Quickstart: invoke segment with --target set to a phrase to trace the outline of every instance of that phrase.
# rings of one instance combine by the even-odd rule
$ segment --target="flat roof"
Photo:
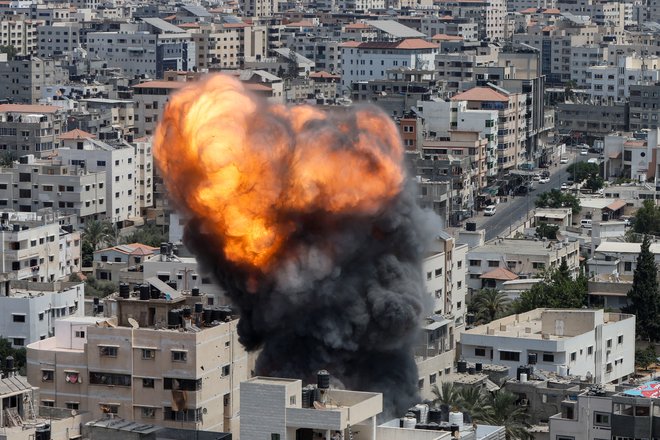
[[[619,242],[614,242],[604,241],[596,248],[596,252],[626,253],[631,253],[638,254],[641,250],[641,243]],[[660,243],[650,243],[650,251],[654,254],[660,254]]]
[[[503,239],[488,243],[482,246],[474,248],[468,252],[468,256],[477,256],[486,253],[498,253],[519,254],[539,256],[546,256],[550,254],[554,254],[557,250],[553,247],[548,247],[551,242],[536,241],[532,240],[504,238]]]
[[[622,394],[629,396],[637,397],[654,398],[660,398],[660,381],[654,381],[646,382],[645,383],[635,388],[624,391]]]
[[[367,20],[366,24],[386,33],[398,38],[426,38],[426,35],[422,33],[393,20]]]

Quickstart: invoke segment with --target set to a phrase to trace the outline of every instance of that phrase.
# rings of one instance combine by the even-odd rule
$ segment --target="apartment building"
[[[103,202],[106,206],[105,217],[113,223],[120,226],[133,221],[140,216],[141,209],[136,198],[137,169],[136,150],[133,146],[123,141],[118,141],[107,143],[95,139],[89,134],[72,133],[60,137],[62,144],[58,151],[62,164],[73,167],[77,166],[94,173],[105,172],[105,192]]]
[[[438,49],[438,45],[416,38],[411,38],[393,42],[347,42],[341,44],[341,88],[350,90],[352,84],[360,81],[380,79],[385,79],[388,70],[402,68],[408,68],[420,70],[432,70],[435,63],[434,59]]]
[[[4,15],[0,22],[0,46],[11,47],[15,49],[17,55],[22,56],[28,56],[36,52],[37,47],[37,29],[42,23],[37,20],[33,20],[23,15]]]
[[[170,95],[186,85],[184,81],[147,81],[133,86],[133,99],[135,102],[135,136],[150,136],[154,134],[162,110],[169,99]]]
[[[105,302],[105,311],[115,317],[64,318],[56,322],[55,336],[27,345],[27,375],[30,383],[39,384],[41,405],[89,411],[93,418],[100,418],[109,414],[137,422],[161,426],[227,432],[238,432],[239,408],[239,384],[250,377],[251,365],[235,331],[238,320],[223,309],[203,308],[204,296],[183,295],[157,279],[144,286],[140,297],[132,296],[128,290]]]
[[[3,311],[5,318],[0,321],[0,334],[10,342],[14,348],[19,348],[54,335],[56,319],[71,316],[82,317],[84,313],[84,283],[63,281],[47,282],[37,282],[26,280],[7,280],[2,281],[0,285],[0,307]]]
[[[587,83],[589,87],[589,97],[596,104],[626,101],[630,96],[630,86],[637,85],[654,84],[660,80],[660,58],[654,57],[627,56],[618,58],[615,65],[595,66],[587,68]]]
[[[278,12],[278,2],[271,0],[239,0],[240,8],[243,14],[243,16],[256,18],[263,17],[271,17]]]
[[[94,251],[93,258],[93,271],[95,279],[117,282],[121,279],[120,272],[125,271],[130,267],[138,267],[146,259],[153,255],[158,253],[158,248],[153,247],[139,243],[132,243],[118,245]]]
[[[510,93],[500,88],[495,89],[491,87],[475,87],[467,91],[453,96],[451,101],[465,101],[467,110],[496,110],[498,114],[498,152],[497,157],[499,170],[516,169],[518,165],[526,161],[526,148],[528,129],[526,95],[521,93]]]
[[[479,27],[477,23],[467,18],[462,18],[447,16],[427,15],[422,17],[420,30],[435,42],[451,40],[472,41],[479,41]]]
[[[468,362],[482,362],[508,366],[510,375],[515,375],[519,365],[533,364],[535,369],[556,373],[564,376],[569,375],[591,378],[593,383],[600,384],[623,381],[634,373],[635,316],[618,313],[607,313],[602,310],[570,309],[536,309],[525,313],[510,316],[461,332],[461,357]]]
[[[651,176],[655,176],[657,172],[658,161],[656,156],[658,147],[660,144],[660,131],[657,129],[649,129],[646,133],[646,139],[640,139],[633,137],[629,134],[611,134],[604,137],[604,169],[604,178],[608,179],[612,177],[617,177],[621,176],[641,182],[652,180]]]
[[[58,58],[66,55],[81,47],[81,23],[73,22],[55,22],[49,25],[43,24],[37,27],[37,37],[36,52],[38,57],[45,58]]]
[[[240,435],[242,440],[259,440],[270,435],[278,437],[282,440],[294,440],[302,437],[303,433],[312,438],[320,437],[329,433],[337,433],[342,438],[352,438],[365,440],[376,438],[376,417],[383,411],[383,397],[381,393],[351,391],[338,389],[329,386],[330,376],[325,372],[319,372],[318,387],[311,392],[319,394],[318,400],[310,395],[309,387],[303,388],[302,380],[265,377],[255,377],[240,383]],[[331,402],[337,404],[325,406]]]
[[[105,172],[89,172],[86,168],[78,166],[63,165],[61,159],[57,158],[45,159],[37,159],[32,155],[27,155],[19,158],[19,162],[14,162],[12,167],[0,169],[0,205],[21,212],[38,212],[44,208],[54,210],[64,215],[74,215],[82,222],[88,219],[95,219],[106,214],[105,193],[104,187],[106,180]]]
[[[14,212],[4,212],[1,217],[2,227],[2,273],[11,272],[12,279],[19,280],[29,280],[37,282],[51,282],[66,279],[72,274],[80,271],[81,264],[80,257],[81,252],[80,233],[75,231],[64,230],[59,223],[60,219],[51,212],[34,213]]]
[[[75,127],[83,129],[101,140],[117,138],[118,134],[122,137],[129,137],[135,131],[135,101],[126,99],[113,99],[98,97],[86,97],[78,101],[78,106],[75,112],[72,112],[75,116],[87,114],[91,115],[90,121],[83,127]]]
[[[587,80],[587,72],[590,67],[606,64],[608,60],[608,53],[607,46],[601,44],[597,45],[587,45],[579,47],[570,47],[570,63],[571,75],[570,80],[574,82],[577,88],[588,88],[589,84]]]
[[[660,97],[660,81],[655,83],[642,85],[638,84],[630,84],[629,89],[629,104],[630,108],[629,119],[629,130],[636,131],[646,129],[655,129],[660,128],[660,105],[657,98]]]
[[[502,268],[506,269],[521,278],[533,278],[539,276],[545,270],[552,267],[558,267],[564,260],[571,271],[576,271],[579,265],[579,241],[559,242],[550,243],[539,241],[520,239],[499,238],[488,244],[470,249],[467,254],[468,266],[467,286],[470,292],[475,292],[483,287],[483,276],[487,276],[489,272]]]
[[[503,40],[507,37],[505,24],[506,20],[507,8],[505,0],[492,1],[474,0],[441,0],[434,3],[440,10],[442,15],[449,15],[453,17],[458,17],[468,19],[478,24],[478,36],[479,40],[489,39],[491,41]]]
[[[68,80],[68,74],[62,67],[59,61],[31,56],[33,57],[18,58],[2,61],[0,61],[0,76],[3,80],[0,83],[0,98],[9,100],[9,102],[17,104],[37,104],[42,97],[43,89],[48,86],[65,84]],[[39,113],[37,110],[32,112]]]
[[[564,134],[572,133],[586,137],[604,137],[614,132],[627,132],[629,129],[629,107],[628,103],[604,103],[598,106],[589,104],[577,103],[558,103],[556,109],[556,125],[559,131]]]

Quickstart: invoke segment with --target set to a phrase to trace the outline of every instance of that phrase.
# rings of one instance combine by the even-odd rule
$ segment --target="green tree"
[[[106,220],[102,221],[98,220],[88,220],[85,224],[82,233],[82,244],[81,249],[83,266],[88,267],[92,265],[93,257],[93,252],[100,249],[102,246],[106,246],[112,243],[115,239],[115,231],[111,223]]]
[[[660,235],[660,206],[656,206],[653,200],[645,200],[642,207],[636,212],[633,228],[634,232],[641,234]]]
[[[569,269],[564,260],[558,268],[546,271],[543,275],[543,280],[533,285],[531,289],[523,292],[517,300],[513,302],[512,307],[516,313],[523,313],[538,308],[580,308],[587,305],[588,295],[588,282],[586,277],[582,272],[574,279],[571,277]]]
[[[0,45],[0,53],[6,53],[8,59],[12,59],[16,56],[17,52],[17,50],[14,46],[8,45]]]
[[[453,382],[442,382],[439,388],[437,384],[433,384],[432,391],[435,397],[433,400],[433,404],[436,406],[443,405],[447,405],[451,408],[460,408],[460,402],[461,402],[459,390],[458,388],[454,386]]]
[[[472,418],[473,421],[484,421],[489,415],[492,409],[489,404],[489,400],[487,392],[484,392],[482,388],[479,388],[470,386],[460,387],[459,394],[459,403],[461,411],[468,413]]]
[[[495,289],[489,288],[479,290],[472,300],[469,308],[475,315],[477,322],[482,324],[487,323],[506,315],[510,302],[506,294]]]
[[[162,243],[167,241],[167,237],[163,232],[162,228],[154,224],[147,224],[138,228],[122,240],[125,243],[139,243],[154,247],[158,247]]]
[[[598,176],[600,173],[598,164],[586,162],[578,162],[572,164],[568,166],[566,171],[572,176],[575,176],[575,181],[580,182],[585,180],[591,176]]]
[[[655,263],[654,255],[650,250],[650,239],[648,235],[645,235],[641,245],[641,249],[637,259],[637,264],[634,273],[632,286],[627,295],[628,299],[628,305],[622,308],[622,312],[636,315],[636,335],[642,339],[656,341],[660,339],[660,326],[657,319],[660,308],[659,289],[657,275],[657,267]]]
[[[591,190],[593,192],[595,192],[603,188],[604,184],[604,179],[598,174],[594,174],[589,176],[586,180],[584,187]]]
[[[541,208],[558,208],[567,207],[572,209],[573,214],[576,214],[580,212],[581,208],[579,201],[576,197],[570,194],[561,192],[560,190],[552,189],[551,191],[542,193],[538,196],[535,202],[536,207]]]
[[[490,410],[485,418],[484,422],[493,425],[504,426],[505,430],[505,435],[507,440],[530,440],[534,438],[528,429],[532,426],[528,423],[529,417],[525,410],[525,408],[516,404],[518,398],[514,394],[504,390],[500,390],[491,394],[489,401]]]
[[[14,364],[16,369],[18,370],[19,374],[25,374],[26,360],[26,351],[25,347],[17,348],[13,348],[11,342],[7,339],[3,337],[0,337],[0,360],[2,360],[3,364],[8,356],[12,356],[14,359]]]
[[[0,154],[0,167],[5,167],[9,168],[13,166],[13,163],[16,159],[16,154],[13,152],[9,151],[5,151],[1,153]]]
[[[557,239],[557,233],[559,229],[559,226],[545,223],[541,223],[536,229],[536,235],[540,238],[547,238],[553,240]]]
[[[645,349],[637,349],[635,352],[635,363],[637,367],[643,370],[647,370],[649,366],[657,361],[657,356],[654,348],[651,344]]]
[[[85,282],[85,296],[102,298],[107,296],[117,291],[119,286],[114,282],[102,280],[97,280],[93,275],[89,275]]]

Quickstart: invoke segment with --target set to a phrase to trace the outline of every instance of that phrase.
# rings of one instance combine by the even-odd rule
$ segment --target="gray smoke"
[[[312,382],[318,369],[326,369],[348,389],[383,392],[386,415],[400,415],[418,399],[418,376],[413,353],[422,320],[430,300],[425,291],[421,265],[426,246],[439,230],[439,220],[433,214],[417,207],[414,181],[408,178],[402,192],[374,215],[338,214],[319,209],[283,213],[296,223],[296,231],[288,240],[275,268],[259,278],[255,292],[254,273],[230,261],[223,254],[223,238],[205,233],[204,218],[192,218],[185,227],[185,243],[197,256],[204,271],[211,272],[241,314],[238,329],[241,343],[249,350],[261,349],[255,372],[259,375],[294,378]],[[355,116],[348,110],[339,117],[348,119]],[[357,139],[359,133],[348,133],[347,137]],[[343,144],[340,148],[352,148],[350,144]]]

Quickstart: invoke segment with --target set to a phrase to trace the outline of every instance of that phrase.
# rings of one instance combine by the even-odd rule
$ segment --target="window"
[[[593,353],[593,346],[589,346],[587,349],[587,353],[588,355],[592,355]]]
[[[597,426],[610,426],[610,414],[608,413],[598,412],[594,412],[594,425]]]
[[[75,331],[75,337],[78,338],[85,338],[85,331]]]
[[[462,268],[462,261],[458,261],[457,264],[457,268],[460,269]]]
[[[427,272],[426,275],[427,280],[431,280],[432,278],[432,272]]]
[[[612,363],[607,363],[606,366],[606,371],[607,373],[612,372]]]
[[[617,339],[617,343],[620,344],[624,343],[623,342],[623,335],[618,335]]]
[[[419,379],[418,382],[418,387],[419,389],[423,389],[424,385],[424,379]]]
[[[155,418],[156,408],[153,408],[143,407],[141,410],[142,417],[145,418]]]
[[[44,317],[44,313],[42,312],[40,313],[39,313],[38,317],[39,321],[43,321]]]
[[[572,352],[570,355],[570,360],[572,361],[576,361],[577,353],[578,352]]]
[[[52,400],[42,400],[41,403],[42,406],[50,407],[54,407],[54,403],[56,403]]]
[[[624,262],[624,271],[631,271],[632,269],[632,262]]]
[[[90,372],[89,374],[90,378],[89,383],[93,385],[104,385],[127,386],[131,386],[131,375],[100,372]]]
[[[24,346],[25,344],[25,338],[13,338],[13,345],[16,346]]]
[[[434,273],[435,275],[435,277],[439,277],[442,276],[442,270],[441,268],[439,269],[435,269]]]
[[[475,356],[484,357],[486,356],[486,349],[484,348],[475,348]]]
[[[143,388],[154,388],[154,379],[152,378],[143,378],[142,380],[142,384]]]
[[[118,412],[119,406],[115,404],[100,404],[100,408],[102,413],[107,414],[118,414]]]
[[[154,359],[155,357],[155,350],[153,349],[142,349],[142,359],[148,360],[150,359]]]
[[[575,440],[575,437],[571,436],[569,436],[557,435],[555,440]]]
[[[473,267],[477,266],[481,266],[481,260],[469,260],[469,266]]]
[[[117,357],[118,349],[118,347],[110,346],[99,346],[100,354],[101,357]]]
[[[22,323],[26,322],[25,321],[25,315],[21,314],[12,314],[13,322]]]
[[[229,375],[230,373],[230,365],[226,365],[222,367],[222,377],[225,377]]]
[[[66,402],[66,408],[68,409],[75,410],[79,410],[79,402]]]
[[[435,374],[431,374],[429,377],[429,382],[430,384],[434,384],[436,383],[436,379],[437,375]]]
[[[545,267],[545,263],[543,262],[533,262],[532,265],[534,269],[544,269]]]
[[[186,362],[187,360],[187,351],[178,351],[172,350],[171,355],[171,357],[172,361],[181,362]]]
[[[500,351],[500,360],[505,361],[513,361],[518,362],[520,359],[520,352],[504,351]]]
[[[169,378],[165,377],[163,380],[163,384],[164,390],[175,390],[192,391],[196,391],[201,390],[202,386],[202,379],[183,379]]]
[[[43,370],[41,371],[42,375],[42,381],[45,382],[50,382],[54,380],[54,371],[52,370]]]
[[[292,405],[292,406],[296,404],[296,397],[295,395],[291,395],[289,401],[290,405]]]
[[[612,346],[612,339],[608,339],[606,344],[607,348],[611,348]]]
[[[488,260],[488,267],[499,267],[499,262],[496,260]]]

